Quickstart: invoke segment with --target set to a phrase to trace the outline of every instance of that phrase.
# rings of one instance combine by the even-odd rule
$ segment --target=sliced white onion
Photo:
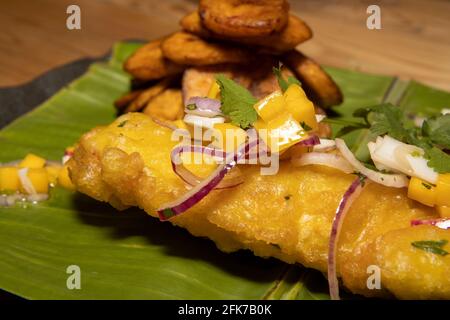
[[[319,123],[324,119],[326,118],[326,116],[321,114],[315,114],[316,121]]]
[[[209,129],[213,129],[214,125],[218,123],[224,123],[226,118],[222,117],[213,117],[215,118],[203,117],[199,116],[190,114],[186,114],[183,121],[193,126],[195,125],[200,127]]]
[[[371,157],[378,170],[387,170],[407,174],[405,175],[414,176],[433,184],[437,183],[438,173],[428,166],[428,160],[423,157],[424,150],[416,146],[404,143],[386,135],[383,137],[377,137],[376,142],[369,142],[368,145]]]
[[[23,168],[18,170],[18,175],[22,186],[28,194],[35,194],[37,193],[33,185],[28,177],[28,168]]]
[[[187,101],[185,109],[185,113],[190,114],[196,115],[204,117],[208,117],[223,116],[221,109],[221,104],[219,100],[205,97],[192,97]],[[195,105],[195,109],[188,108],[189,105]]]
[[[440,219],[430,219],[416,220],[412,220],[411,223],[412,226],[423,225],[432,225],[442,229],[446,230],[450,229],[450,218],[444,218]]]
[[[387,174],[379,172],[366,168],[353,154],[348,148],[343,139],[336,138],[336,145],[338,149],[341,153],[344,158],[352,165],[355,170],[365,175],[371,180],[375,182],[386,186],[400,188],[407,187],[409,183],[408,179],[405,175],[401,174]]]
[[[346,159],[339,155],[330,153],[311,152],[307,153],[301,155],[300,157],[291,159],[291,161],[295,166],[316,165],[321,165],[330,167],[341,171],[345,173],[350,173],[354,172],[354,169]]]
[[[336,148],[336,144],[334,140],[330,139],[324,139],[320,138],[320,142],[319,144],[314,146],[312,151],[323,152],[335,149]]]
[[[37,194],[33,194],[26,196],[26,200],[34,203],[44,201],[48,199],[49,197],[49,195],[48,194],[36,193]]]
[[[339,300],[339,285],[337,277],[336,263],[337,253],[337,246],[342,225],[347,214],[351,206],[360,194],[363,188],[367,185],[368,181],[365,181],[365,177],[359,177],[354,180],[341,199],[333,220],[332,225],[329,242],[328,259],[328,281],[331,299],[334,300]]]

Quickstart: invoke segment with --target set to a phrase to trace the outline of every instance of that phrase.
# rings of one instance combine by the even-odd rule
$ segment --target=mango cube
[[[241,128],[230,123],[219,123],[214,125],[213,134],[213,140],[212,145],[216,148],[222,149],[228,152],[236,150],[239,146],[245,143],[247,135],[245,130]]]
[[[211,85],[207,95],[207,97],[213,99],[217,99],[220,93],[220,87],[216,81],[214,81]]]
[[[44,168],[47,170],[45,171],[47,171],[49,183],[53,184],[53,185],[57,183],[59,173],[62,168],[61,166],[48,166]]]
[[[30,153],[31,154],[27,154],[25,158],[20,162],[19,167],[22,168],[43,168],[46,162],[46,160],[45,159]]]
[[[438,181],[436,187],[436,204],[442,206],[449,206],[450,208],[450,173],[445,173],[447,174],[439,174],[438,179]]]
[[[284,112],[272,120],[267,123],[261,120],[259,120],[254,123],[254,127],[258,130],[259,135],[271,150],[273,152],[281,152],[294,145],[308,136],[299,123],[295,120],[291,114]]]
[[[18,175],[18,168],[14,167],[1,167],[0,170],[0,192],[9,191],[15,191],[19,190],[20,185],[20,181]]]
[[[294,119],[300,123],[304,123],[308,126],[313,130],[315,130],[319,127],[315,115],[315,110],[314,105],[307,97],[305,93],[301,87],[297,84],[293,84],[288,87],[284,94],[285,106],[286,111],[293,115]]]
[[[450,218],[450,206],[436,206],[436,208],[441,218]]]
[[[408,197],[421,203],[428,206],[432,207],[435,205],[436,197],[436,188],[430,184],[416,177],[412,177],[409,184],[408,191]]]
[[[71,180],[69,174],[68,167],[69,166],[65,165],[64,166],[60,171],[58,177],[58,183],[63,187],[70,190],[75,190],[75,187]]]
[[[265,97],[256,103],[254,107],[258,114],[265,122],[269,122],[275,118],[281,113],[283,112],[285,103],[283,95],[278,91],[276,91],[271,94]]]
[[[49,181],[47,171],[45,168],[29,168],[27,174],[27,176],[34,188],[37,193],[48,193],[49,185]],[[26,192],[25,188],[21,185],[20,190],[22,193],[26,193]]]

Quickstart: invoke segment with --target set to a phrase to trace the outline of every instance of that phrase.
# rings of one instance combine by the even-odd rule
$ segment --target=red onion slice
[[[222,160],[226,158],[227,154],[225,151],[218,149],[203,146],[199,145],[186,145],[182,146],[178,146],[173,149],[171,153],[171,159],[172,167],[174,171],[181,179],[187,183],[192,186],[198,185],[203,179],[194,174],[184,166],[180,157],[181,153],[200,153],[200,154],[218,158]],[[239,172],[234,174],[232,177],[228,176],[225,180],[221,181],[214,189],[221,189],[233,187],[243,182],[243,179]],[[229,174],[231,175],[236,171],[237,167]]]
[[[411,222],[411,226],[424,225],[432,225],[442,229],[446,230],[450,229],[450,218],[442,218],[440,219],[432,219],[412,220]]]
[[[199,202],[215,188],[237,163],[240,160],[254,147],[258,145],[258,140],[256,139],[241,145],[235,154],[227,154],[224,163],[218,166],[209,176],[180,198],[172,202],[166,204],[159,209],[157,211],[161,221],[167,220],[184,212]]]
[[[310,152],[301,155],[300,157],[291,159],[291,163],[295,166],[318,165],[328,166],[329,167],[334,168],[348,174],[354,172],[353,168],[347,160],[341,156],[337,155],[338,154],[315,152]]]
[[[292,146],[299,146],[312,147],[320,144],[320,138],[316,135],[312,135],[307,138],[300,141]]]
[[[356,158],[350,150],[342,139],[335,139],[337,148],[341,153],[344,158],[352,165],[354,169],[364,175],[371,180],[375,182],[389,187],[393,187],[400,188],[407,187],[409,183],[409,179],[405,175],[401,174],[387,174],[375,171],[367,168],[359,161]]]
[[[221,109],[221,102],[218,100],[205,97],[190,97],[186,103],[185,110],[186,113],[207,117],[223,116]],[[195,108],[191,108],[188,106],[195,106]]]
[[[352,204],[358,197],[363,189],[367,184],[366,177],[362,176],[355,179],[346,191],[341,199],[333,220],[329,241],[328,262],[328,279],[330,295],[332,300],[339,300],[339,285],[337,277],[336,266],[337,246],[340,233],[343,222]]]

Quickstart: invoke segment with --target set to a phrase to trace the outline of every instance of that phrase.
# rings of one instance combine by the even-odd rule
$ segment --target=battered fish
[[[214,190],[198,204],[183,214],[172,219],[173,224],[186,228],[195,236],[209,237],[222,251],[229,252],[241,249],[250,249],[258,256],[275,257],[289,263],[297,263],[326,272],[328,243],[332,220],[338,203],[355,176],[320,166],[295,167],[288,161],[281,161],[278,175],[262,176],[257,165],[240,165],[245,183],[230,189]],[[422,218],[437,218],[435,211],[408,199],[405,190],[386,187],[373,183],[367,187],[352,206],[343,226],[338,246],[338,274],[349,291],[367,296],[387,297],[391,295],[405,299],[450,299],[450,255],[440,256],[413,247],[410,242],[424,240],[450,240],[450,231],[427,225],[411,227],[410,220]],[[131,206],[138,206],[154,217],[156,208],[183,195],[189,189],[171,168],[170,151],[178,143],[171,140],[171,130],[155,123],[146,114],[130,113],[120,117],[109,126],[96,128],[81,138],[69,163],[71,177],[78,190],[98,200],[108,202],[119,210]],[[381,271],[381,289],[367,289],[368,267],[372,265],[378,266]],[[205,176],[214,169],[212,165],[188,167],[198,175]],[[450,250],[448,243],[444,249]]]

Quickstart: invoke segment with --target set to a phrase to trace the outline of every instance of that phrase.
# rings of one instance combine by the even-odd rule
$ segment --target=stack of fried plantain
[[[312,32],[306,23],[299,18],[289,13],[289,3],[285,0],[200,0],[198,10],[186,15],[180,23],[183,30],[160,39],[151,41],[140,48],[124,63],[124,69],[133,76],[132,91],[116,101],[116,106],[121,113],[141,111],[161,120],[177,120],[183,117],[183,102],[194,96],[206,96],[216,74],[223,73],[250,90],[255,97],[260,98],[280,88],[272,71],[273,67],[282,63],[282,74],[296,76],[310,99],[315,103],[318,112],[322,113],[325,108],[342,103],[342,95],[339,88],[327,73],[315,62],[296,49],[298,45],[312,37]]]

